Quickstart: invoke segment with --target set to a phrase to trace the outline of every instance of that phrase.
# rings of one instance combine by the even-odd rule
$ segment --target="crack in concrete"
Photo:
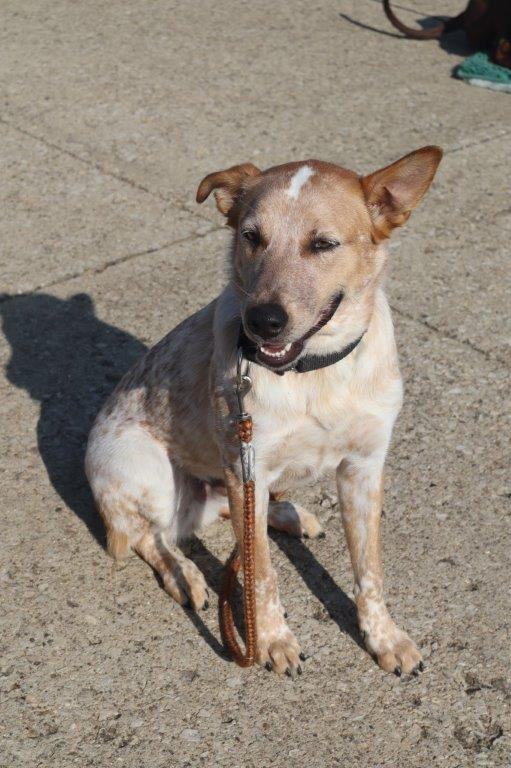
[[[211,219],[199,211],[191,212],[183,202],[172,200],[159,193],[154,191],[125,175],[111,171],[99,163],[82,157],[74,152],[62,147],[47,139],[17,125],[0,116],[0,124],[18,132],[25,136],[41,143],[48,148],[65,155],[97,171],[103,175],[128,185],[132,188],[147,194],[190,216],[196,216],[211,225]],[[444,156],[470,149],[511,135],[511,130],[502,130],[492,136],[488,136],[444,150]]]
[[[125,184],[138,191],[145,193],[190,216],[196,216],[205,221],[211,223],[210,219],[199,211],[192,213],[186,208],[185,204],[179,201],[170,199],[158,192],[154,191],[125,175],[111,171],[99,163],[82,157],[71,150],[64,148],[45,138],[19,126],[0,116],[0,124],[1,124],[25,136],[41,143],[48,148],[59,153],[67,156],[81,163],[105,176]]]
[[[222,231],[224,227],[214,227],[204,232],[194,233],[164,244],[133,253],[124,255],[106,262],[96,267],[89,267],[79,272],[71,273],[60,277],[52,281],[38,285],[27,291],[15,294],[0,294],[0,303],[3,303],[32,295],[37,292],[43,290],[53,287],[62,285],[70,281],[83,276],[102,274],[111,267],[116,266],[137,258],[151,254],[160,252],[168,248],[187,242],[191,242],[205,237],[218,231]]]
[[[68,156],[106,176],[128,185],[132,188],[150,195],[166,203],[171,207],[186,213],[191,216],[196,215],[211,225],[211,220],[197,211],[194,215],[181,203],[171,200],[124,175],[115,173],[105,168],[100,164],[81,157],[70,150],[63,148],[47,139],[20,127],[0,116],[0,123],[32,139],[40,142],[48,148]],[[207,236],[224,228],[211,226],[212,228],[203,233],[194,233],[156,247],[126,255],[106,262],[98,267],[85,269],[81,272],[69,274],[44,284],[39,285],[28,291],[14,295],[0,295],[0,303],[33,294],[38,291],[57,286],[82,276],[93,274],[101,274],[111,267],[152,253],[156,253],[173,246]],[[436,333],[443,338],[448,339],[470,349],[483,357],[489,362],[498,363],[509,369],[508,363],[499,356],[480,348],[468,339],[460,339],[453,333],[439,328],[428,321],[418,318],[392,304],[390,309],[400,316],[416,323]],[[502,138],[511,134],[511,130],[504,130],[495,135],[483,138],[445,150],[444,155],[449,155],[479,146]]]
[[[497,363],[508,369],[509,365],[507,361],[495,354],[478,346],[468,339],[460,339],[454,332],[440,328],[429,321],[415,316],[406,311],[401,309],[395,305],[389,303],[391,310],[401,317],[416,323],[439,335],[442,338],[450,340],[466,347],[484,357],[488,362]]]
[[[478,140],[461,145],[445,150],[444,155],[448,155],[485,144],[489,143],[507,136],[511,134],[511,130],[503,130],[498,133],[494,135],[487,137],[482,138]]]
[[[41,290],[61,285],[80,277],[88,275],[98,275],[104,273],[109,268],[149,254],[161,252],[167,248],[183,243],[201,239],[215,232],[223,230],[223,227],[217,227],[202,233],[196,233],[162,245],[119,257],[94,268],[89,268],[77,273],[70,274],[58,279],[38,286],[29,291],[13,295],[0,294],[0,304],[29,296]],[[389,302],[391,310],[398,315],[437,334],[442,338],[452,341],[471,350],[482,356],[490,363],[497,363],[509,369],[508,363],[497,355],[479,347],[467,339],[461,339],[450,331],[441,329],[429,321],[417,317]]]

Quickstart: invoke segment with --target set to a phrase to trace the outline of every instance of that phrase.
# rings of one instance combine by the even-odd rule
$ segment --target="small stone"
[[[331,620],[330,614],[326,608],[321,604],[317,606],[313,613],[313,618],[321,622],[327,622]]]
[[[195,681],[199,676],[197,671],[195,670],[184,670],[181,674],[181,678],[186,682],[191,683]]]
[[[113,723],[110,723],[101,728],[100,728],[97,736],[98,740],[99,740],[105,743],[112,741],[116,737],[117,733],[117,726]]]
[[[46,736],[53,735],[57,733],[58,733],[58,728],[57,724],[53,722],[48,722],[50,723],[44,723],[42,727],[42,735]]]
[[[479,680],[475,673],[471,672],[467,672],[465,675],[466,688],[465,691],[469,696],[483,689],[489,687]]]
[[[446,557],[439,560],[438,559],[438,564],[447,564],[452,566],[456,566],[457,564],[453,557]]]
[[[103,709],[99,711],[98,718],[101,723],[108,720],[113,720],[121,718],[120,712],[114,709]]]
[[[187,728],[182,731],[180,735],[181,739],[182,739],[188,742],[199,742],[202,738],[199,732],[195,729]]]

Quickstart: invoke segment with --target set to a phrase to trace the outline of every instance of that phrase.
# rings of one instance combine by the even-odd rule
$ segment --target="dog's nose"
[[[286,326],[288,319],[288,315],[282,306],[276,303],[267,303],[252,306],[246,313],[245,320],[248,329],[263,340],[269,340],[277,337]]]

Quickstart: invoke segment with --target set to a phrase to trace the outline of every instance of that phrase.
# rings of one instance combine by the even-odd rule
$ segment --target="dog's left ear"
[[[212,173],[205,177],[201,182],[198,188],[196,197],[197,203],[202,203],[210,194],[214,189],[217,207],[221,213],[225,215],[228,219],[228,223],[232,223],[229,216],[237,199],[247,186],[250,180],[261,175],[261,171],[251,163],[245,163],[243,164],[234,166],[224,170]]]
[[[390,236],[392,229],[405,223],[413,210],[425,194],[433,179],[443,154],[442,150],[435,146],[427,146],[409,154],[392,164],[361,179],[362,186],[374,229],[374,240],[378,242]]]

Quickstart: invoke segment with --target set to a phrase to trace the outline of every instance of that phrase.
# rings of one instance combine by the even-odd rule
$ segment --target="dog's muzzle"
[[[242,344],[247,354],[247,359],[251,359],[260,364],[277,372],[282,373],[293,368],[303,353],[305,342],[327,324],[332,318],[339,306],[344,296],[344,292],[339,292],[330,301],[320,314],[316,323],[299,339],[285,345],[273,343],[269,340],[259,344],[250,339],[244,334]],[[249,333],[253,329],[247,317],[245,323]],[[264,307],[278,307],[281,305],[260,305]],[[283,309],[286,319],[285,324],[288,318],[287,314]],[[250,315],[250,310],[246,315]]]

